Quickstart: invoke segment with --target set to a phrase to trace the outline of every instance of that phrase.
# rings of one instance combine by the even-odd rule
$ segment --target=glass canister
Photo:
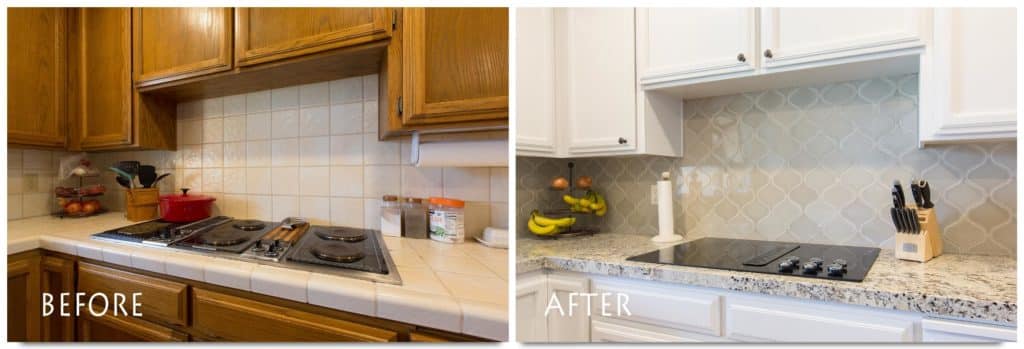
[[[429,235],[429,211],[421,198],[408,197],[410,198],[404,198],[402,205],[402,211],[404,227],[403,232],[403,236],[411,238],[426,239]]]
[[[461,243],[465,241],[465,215],[464,210],[465,202],[461,200],[441,197],[431,197],[429,200],[430,214],[430,239],[448,243]]]
[[[397,195],[384,195],[382,199],[381,210],[380,214],[381,220],[380,228],[381,232],[384,236],[402,236],[402,214]]]

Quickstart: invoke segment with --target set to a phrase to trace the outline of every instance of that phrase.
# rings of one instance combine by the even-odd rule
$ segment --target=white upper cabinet
[[[754,73],[759,55],[756,40],[756,10],[751,8],[638,8],[636,29],[637,43],[637,64],[641,83],[647,86],[669,81],[710,77],[718,79]]]
[[[517,33],[516,37],[517,53],[516,60],[517,64],[516,83],[517,98],[516,102],[517,136],[516,142],[519,155],[552,156],[556,154],[556,142],[557,126],[555,112],[555,97],[554,66],[555,62],[554,25],[554,10],[550,8],[518,8],[516,12]]]
[[[567,150],[570,155],[585,155],[599,153],[629,152],[637,148],[636,85],[634,23],[634,10],[615,8],[572,8],[563,10],[565,29],[560,31],[564,41],[563,60],[556,67],[564,78],[564,113],[567,122],[566,129]]]
[[[925,31],[925,10],[909,8],[763,8],[760,17],[760,40],[764,69],[768,71],[786,66],[799,65],[803,68],[817,64],[834,64],[867,59],[876,59],[886,55],[899,54],[903,51],[923,47],[922,35]]]
[[[934,35],[931,45],[921,60],[919,136],[923,144],[977,140],[1012,139],[1016,137],[1017,54],[1016,43],[1016,10],[995,8],[945,8],[934,10]]]

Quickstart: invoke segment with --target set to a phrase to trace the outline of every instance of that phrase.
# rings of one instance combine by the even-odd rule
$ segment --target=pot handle
[[[181,188],[182,196],[187,196],[187,192],[191,189],[189,188]]]

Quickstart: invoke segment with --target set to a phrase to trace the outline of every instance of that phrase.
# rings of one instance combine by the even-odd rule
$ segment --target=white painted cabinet
[[[571,8],[560,11],[564,17],[564,36],[563,65],[557,66],[564,77],[565,104],[567,152],[572,155],[583,155],[595,153],[626,152],[637,149],[636,86],[634,27],[634,10],[617,8]]]
[[[764,70],[771,71],[784,67],[797,65],[800,69],[819,64],[834,64],[867,59],[876,59],[880,56],[903,54],[905,50],[920,48],[925,44],[923,38],[927,10],[911,8],[764,8],[760,10],[760,43]]]
[[[543,316],[547,301],[547,277],[542,271],[518,276],[516,280],[517,295],[516,300],[516,339],[521,342],[548,342],[546,317]]]
[[[557,127],[555,109],[555,53],[554,8],[516,8],[516,42],[517,52],[516,59],[517,69],[515,82],[517,91],[516,108],[517,137],[516,142],[519,155],[540,156],[552,156],[556,154]]]
[[[935,319],[924,319],[922,322],[922,341],[927,342],[943,342],[958,343],[981,342],[1009,342],[1016,341],[1016,329],[1011,327],[988,325],[949,320]]]
[[[759,296],[731,295],[727,297],[725,308],[726,332],[728,338],[741,341],[766,342],[780,341],[789,342],[913,342],[917,340],[916,329],[920,316],[886,311],[880,311],[844,305],[823,304],[811,301],[801,301]]]
[[[640,8],[636,9],[637,65],[640,82],[645,85],[653,85],[661,82],[686,79],[693,80],[704,78],[721,79],[753,74],[759,57],[756,40],[756,22],[757,10],[750,8],[717,7],[713,8]]]
[[[589,280],[586,276],[578,274],[570,274],[554,273],[549,275],[547,281],[548,297],[556,297],[564,312],[549,311],[546,321],[548,325],[548,342],[590,342],[590,319],[586,304],[579,294],[589,292]],[[572,309],[571,315],[569,309]]]
[[[628,297],[628,304],[629,314],[613,314],[614,318],[663,327],[670,327],[713,336],[722,336],[721,322],[721,295],[713,293],[694,290],[681,291],[678,286],[650,284],[639,285],[634,281],[616,278],[592,278],[592,289],[593,293],[607,293]],[[596,309],[593,313],[600,313]]]
[[[949,142],[1016,138],[1017,55],[1016,41],[1016,10],[995,8],[944,8],[934,10],[934,36],[928,51],[921,57],[919,134],[922,144]]]
[[[664,342],[673,343],[696,342],[724,342],[724,338],[705,335],[683,331],[676,329],[604,319],[593,319],[591,323],[591,342],[641,343],[653,343]]]

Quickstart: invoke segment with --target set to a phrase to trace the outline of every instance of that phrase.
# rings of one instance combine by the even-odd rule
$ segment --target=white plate
[[[486,246],[493,248],[507,249],[508,248],[507,244],[503,244],[491,242],[489,242],[479,237],[474,237],[478,242]]]

